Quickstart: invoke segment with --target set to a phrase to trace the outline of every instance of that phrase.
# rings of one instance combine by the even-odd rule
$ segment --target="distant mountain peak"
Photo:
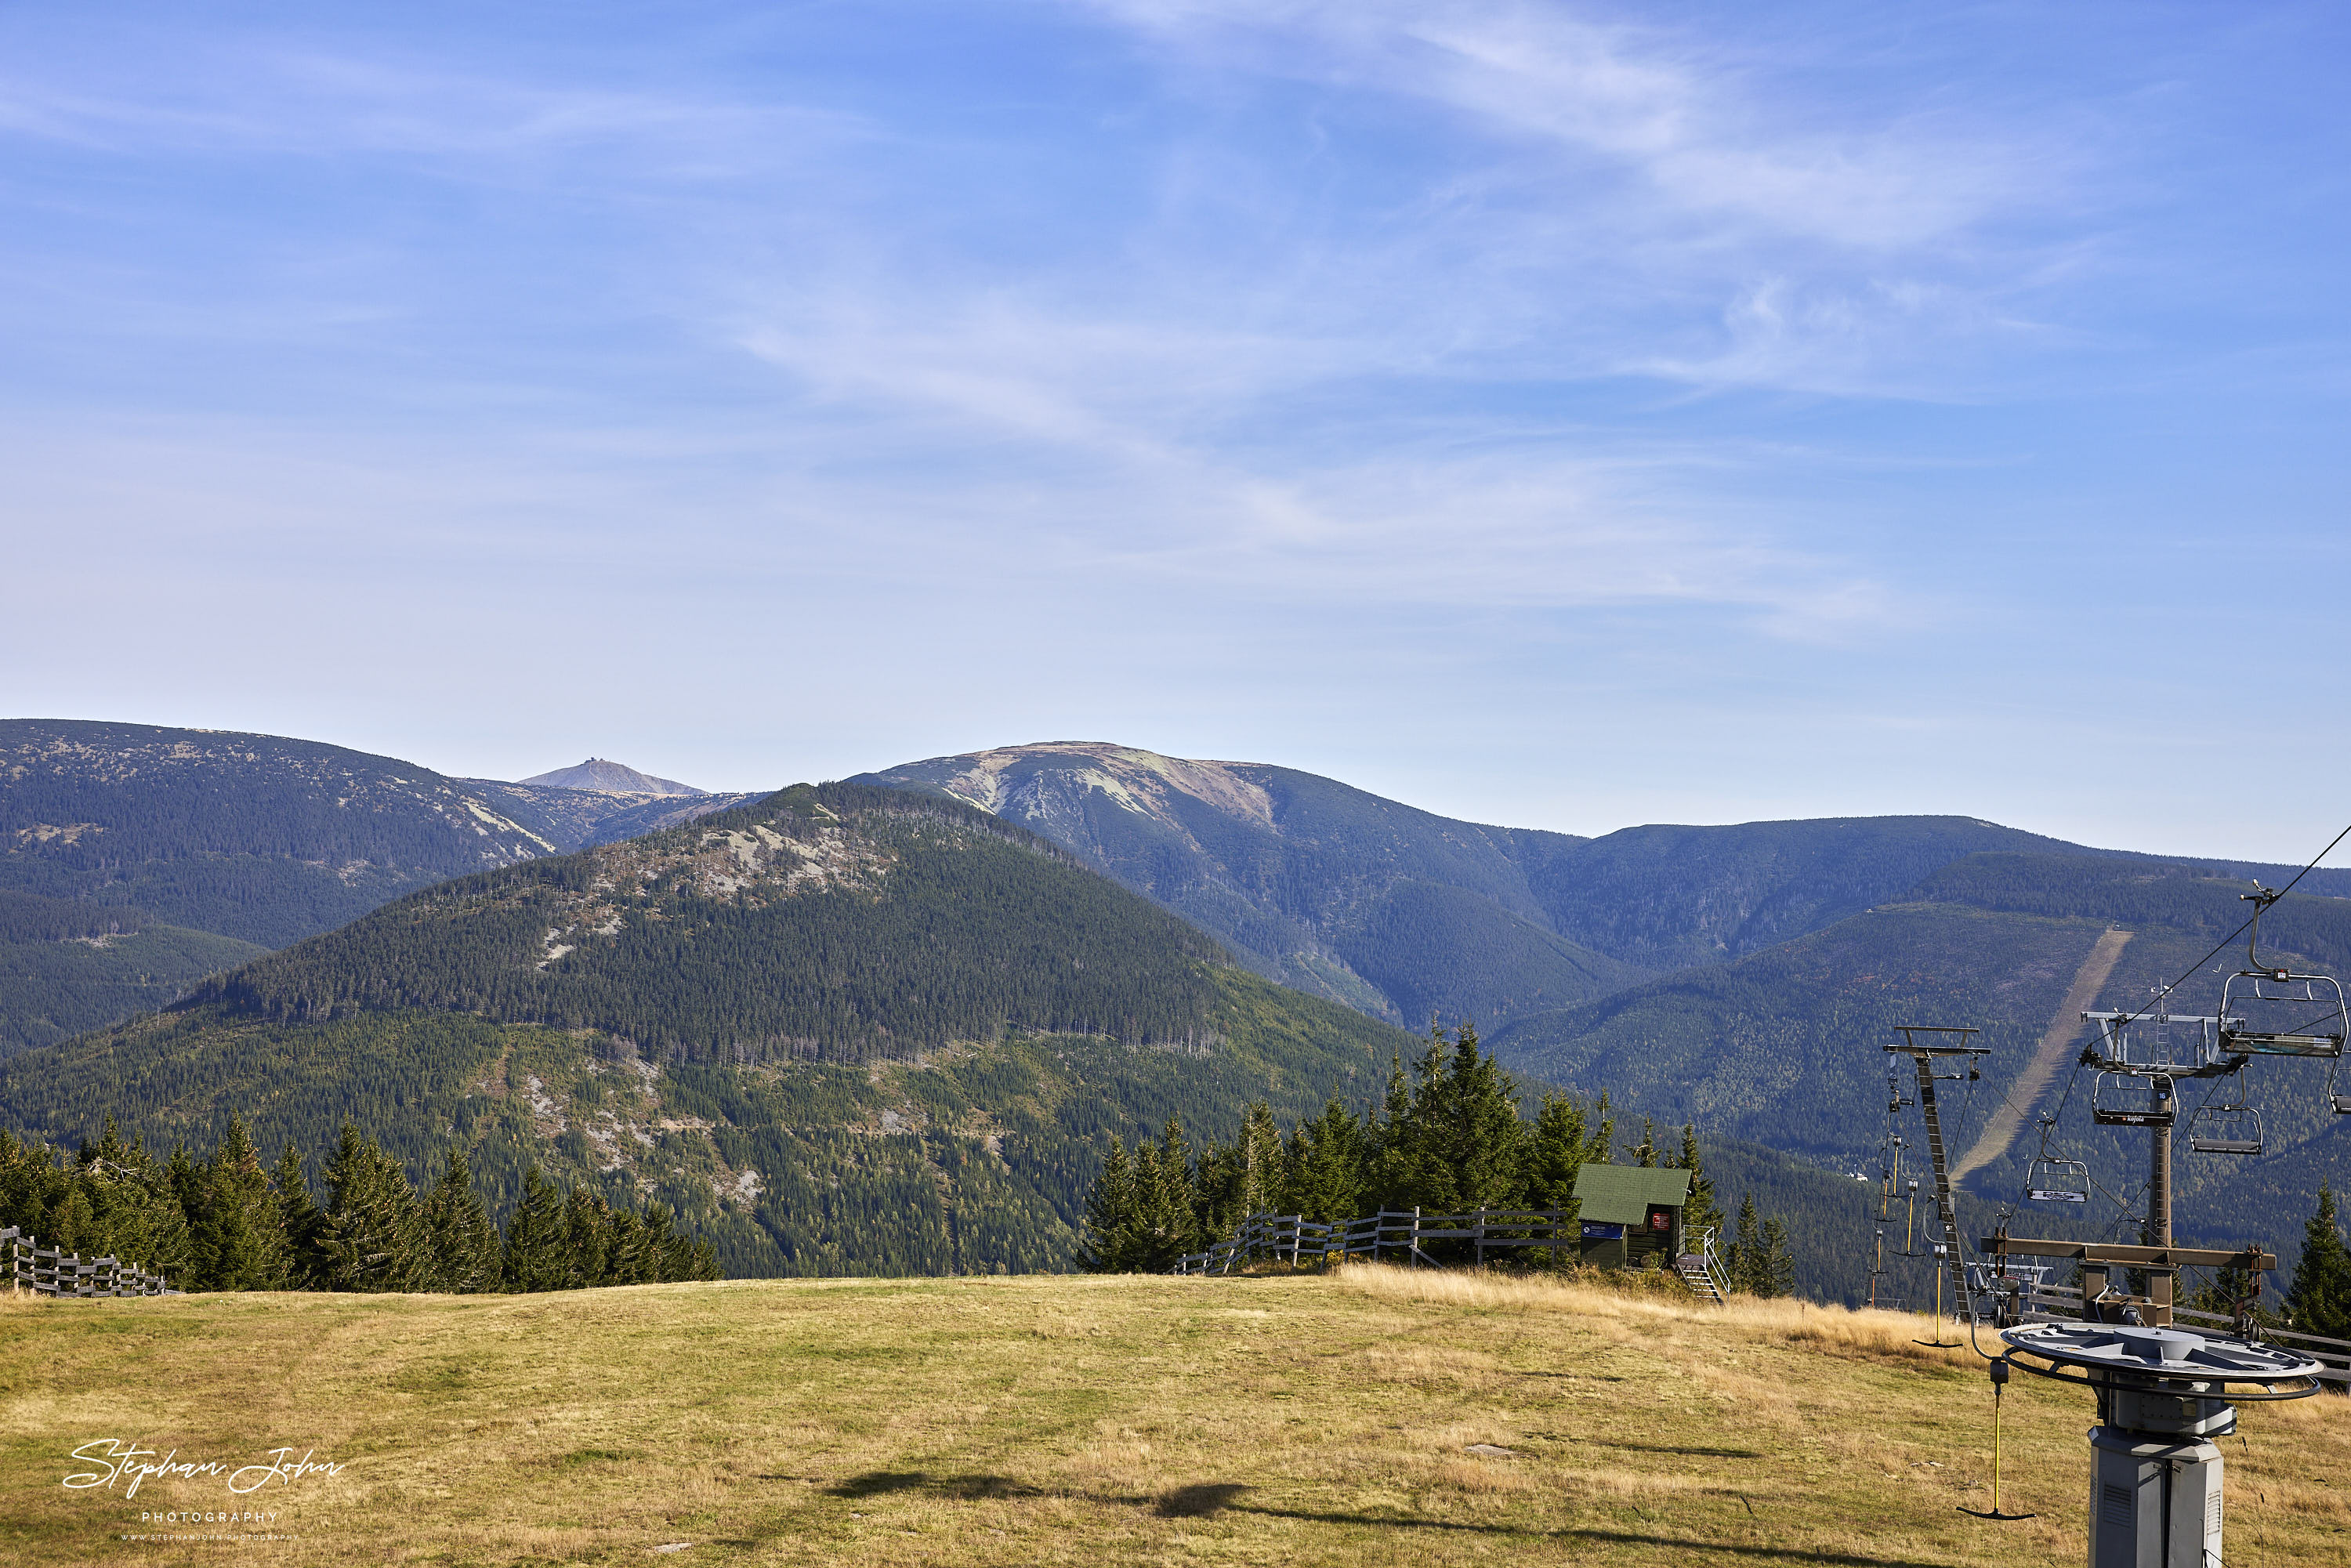
[[[615,794],[664,797],[705,796],[710,792],[674,780],[651,776],[618,762],[592,757],[580,764],[516,781],[521,784]]]
[[[1064,781],[1080,789],[1096,788],[1123,806],[1183,831],[1169,799],[1170,791],[1189,796],[1229,815],[1277,831],[1269,791],[1240,771],[1259,765],[1214,760],[1180,758],[1110,742],[1057,741],[1001,747],[912,765],[941,773],[935,786],[943,792],[999,815],[1026,803],[1018,799],[1026,780],[1007,777],[1008,770],[1061,765],[1071,768]]]

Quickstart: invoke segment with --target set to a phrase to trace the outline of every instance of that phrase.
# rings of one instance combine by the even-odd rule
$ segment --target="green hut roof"
[[[1646,1223],[1650,1207],[1682,1207],[1688,1200],[1690,1179],[1688,1171],[1588,1164],[1579,1167],[1575,1188],[1581,1219],[1637,1226]]]

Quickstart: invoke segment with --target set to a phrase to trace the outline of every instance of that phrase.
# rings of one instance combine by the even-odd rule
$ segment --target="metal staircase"
[[[1716,1228],[1708,1227],[1698,1231],[1694,1239],[1698,1244],[1695,1250],[1684,1252],[1675,1260],[1676,1270],[1698,1299],[1718,1304],[1726,1304],[1729,1291],[1728,1279],[1715,1249]]]

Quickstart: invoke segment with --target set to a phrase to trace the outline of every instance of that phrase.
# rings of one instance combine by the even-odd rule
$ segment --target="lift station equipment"
[[[2221,1563],[2223,1458],[2213,1439],[2236,1431],[2235,1402],[2299,1398],[2317,1392],[2319,1364],[2273,1346],[2162,1328],[2059,1322],[2023,1325],[2001,1331],[2008,1353],[1991,1364],[1996,1385],[2006,1361],[2039,1376],[2088,1386],[2096,1396],[2099,1425],[2090,1430],[2088,1568],[2210,1568]]]
[[[2005,1223],[1983,1240],[1978,1294],[1990,1298],[2007,1351],[1991,1364],[1995,1392],[1993,1510],[1979,1518],[2021,1519],[1999,1507],[1998,1393],[2011,1364],[2040,1376],[2086,1385],[2096,1395],[2099,1423],[2093,1430],[2088,1568],[2217,1568],[2221,1561],[2222,1458],[2212,1439],[2235,1432],[2237,1402],[2298,1398],[2317,1392],[2320,1362],[2250,1338],[2250,1297],[2240,1307],[2233,1335],[2174,1327],[2174,1299],[2182,1269],[2209,1267],[2254,1277],[2276,1266],[2271,1254],[2174,1247],[2171,1168],[2179,1082],[2234,1078],[2228,1093],[2186,1118],[2191,1153],[2256,1155],[2264,1149],[2262,1121],[2249,1102],[2243,1071],[2253,1056],[2321,1059],[2329,1061],[2328,1097],[2334,1113],[2351,1115],[2351,1093],[2337,1092],[2335,1077],[2351,1049],[2351,1010],[2337,979],[2264,960],[2257,950],[2260,919],[2283,894],[2262,888],[2241,897],[2253,904],[2244,967],[2225,979],[2217,1013],[2204,1018],[2171,1014],[2168,986],[2158,988],[2152,1006],[2133,1011],[2084,1011],[2099,1033],[2075,1071],[2095,1070],[2090,1112],[2095,1124],[2144,1129],[2150,1144],[2140,1245],[2009,1236]],[[2025,1286],[2019,1260],[2072,1260],[2081,1270],[2080,1321],[2051,1321],[2025,1304],[2050,1293]],[[2094,1186],[2083,1163],[2051,1157],[2051,1118],[2044,1118],[2042,1154],[2026,1171],[2026,1198],[2036,1201],[2083,1202]]]
[[[1936,1218],[1938,1223],[1931,1249],[1936,1260],[1938,1343],[1946,1283],[1954,1312],[1962,1310],[1966,1300],[1960,1246],[1948,1159],[1936,1091],[1938,1082],[1978,1081],[1981,1076],[1980,1060],[1991,1049],[1971,1044],[1978,1029],[1954,1026],[1896,1025],[1896,1031],[1905,1035],[1904,1043],[1885,1046],[1888,1053],[1910,1056],[1916,1071],[1917,1102],[1924,1119],[1935,1186]],[[1896,1092],[1889,1096],[1897,1112],[1903,1096]]]

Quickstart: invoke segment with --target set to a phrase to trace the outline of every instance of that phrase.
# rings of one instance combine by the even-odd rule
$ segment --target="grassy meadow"
[[[1332,1278],[1063,1278],[722,1282],[491,1298],[243,1295],[76,1303],[0,1297],[1,1557],[9,1562],[1074,1563],[1693,1563],[2006,1564],[2082,1560],[2087,1396],[2019,1378],[2006,1401],[2004,1503],[2042,1515],[2025,1523],[1982,1523],[1956,1511],[1989,1505],[1990,1387],[1977,1362],[1909,1343],[1919,1320],[1776,1301],[1724,1308],[1584,1286],[1356,1267]],[[2231,1561],[2279,1565],[2351,1558],[2351,1404],[2325,1398],[2247,1409],[2243,1438],[2228,1440]],[[219,1470],[68,1489],[62,1479],[110,1471],[68,1456],[92,1440],[127,1441]],[[342,1468],[231,1495],[226,1474],[287,1447]],[[256,1525],[156,1521],[153,1515],[237,1509],[277,1516]]]

